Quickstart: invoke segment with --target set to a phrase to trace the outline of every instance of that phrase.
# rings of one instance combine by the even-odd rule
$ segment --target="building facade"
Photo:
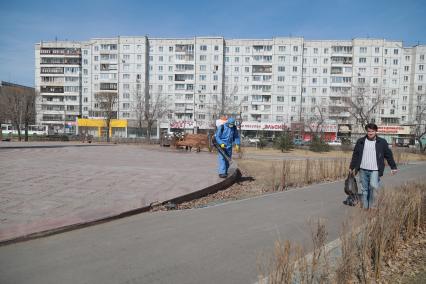
[[[77,118],[102,118],[103,109],[98,97],[102,94],[114,95],[114,118],[129,120],[129,127],[138,125],[150,107],[158,106],[163,109],[160,116],[156,118],[159,127],[203,130],[212,128],[220,113],[235,115],[241,120],[243,130],[279,130],[298,122],[315,122],[320,118],[337,133],[337,125],[357,125],[353,112],[355,105],[365,104],[365,109],[370,109],[370,120],[380,125],[409,125],[414,119],[419,95],[426,93],[425,62],[426,46],[403,47],[402,42],[378,39],[328,40],[307,40],[297,37],[265,39],[225,39],[221,37],[198,37],[187,39],[168,39],[141,37],[95,38],[84,42],[43,42],[35,45],[36,68],[35,73],[36,90],[40,93],[37,102],[37,123],[49,125],[53,129],[61,131],[73,130]],[[362,94],[365,100],[354,103],[351,99],[355,94]]]

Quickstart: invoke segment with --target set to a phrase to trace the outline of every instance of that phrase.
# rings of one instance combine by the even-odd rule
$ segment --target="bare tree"
[[[422,151],[426,151],[426,145],[423,145],[421,140],[422,136],[426,135],[426,92],[424,93],[417,93],[415,106],[414,104],[413,109],[414,107],[413,112],[414,116],[413,120],[414,126],[414,131],[415,139],[419,142],[420,148]]]
[[[95,98],[97,103],[100,110],[100,115],[104,118],[106,126],[106,134],[107,142],[110,142],[110,130],[111,120],[117,118],[117,105],[118,97],[117,93],[113,92],[100,92],[95,94]]]
[[[167,114],[169,105],[168,106],[168,101],[167,96],[160,92],[156,93],[149,94],[148,98],[145,96],[141,96],[142,104],[144,107],[144,117],[147,124],[147,139],[150,140],[152,132],[152,127],[156,121],[160,120],[163,116]]]
[[[15,86],[2,86],[2,116],[4,121],[10,121],[17,130],[18,132],[18,138],[20,142],[22,140],[21,125],[24,124],[25,128],[25,141],[28,141],[28,128],[29,124],[33,122],[35,113],[35,94],[34,89],[30,88]]]
[[[223,96],[220,97],[214,96],[208,106],[208,117],[209,115],[211,125],[215,125],[215,121],[223,115],[228,116],[234,116],[235,118],[239,118],[240,122],[242,122],[242,108],[243,100],[236,101],[234,98],[238,93],[238,86],[234,86],[231,92],[227,93],[225,92]]]
[[[6,113],[7,112],[6,101],[5,95],[3,95],[1,86],[0,89],[0,141],[3,139],[1,127],[2,127],[2,124],[7,122],[7,118]]]
[[[146,99],[145,94],[140,90],[135,89],[133,92],[132,109],[135,114],[136,118],[137,126],[139,135],[142,133],[143,125],[144,127],[145,115],[146,108],[145,103]]]
[[[379,88],[376,89],[375,94],[368,84],[360,84],[358,85],[354,85],[348,90],[349,94],[346,93],[343,100],[347,110],[351,115],[357,125],[363,127],[372,121],[378,109],[379,105],[383,104],[387,100],[387,95]]]
[[[307,120],[305,120],[305,126],[309,129],[312,136],[317,138],[321,138],[323,130],[323,126],[326,119],[320,106],[319,105],[315,105],[314,107],[315,111],[309,116]]]
[[[24,132],[25,141],[28,141],[28,131],[29,125],[35,122],[34,119],[36,113],[35,112],[35,106],[36,92],[33,90],[29,90],[24,94],[23,95],[23,103],[24,109],[23,116],[24,128],[25,134]]]

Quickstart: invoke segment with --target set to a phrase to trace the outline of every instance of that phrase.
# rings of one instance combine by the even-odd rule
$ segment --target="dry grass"
[[[356,217],[344,222],[340,237],[341,242],[340,247],[341,254],[333,266],[330,266],[330,257],[324,248],[327,235],[324,223],[318,220],[312,232],[313,251],[309,257],[304,256],[303,248],[288,241],[282,242],[276,241],[273,260],[268,270],[264,270],[260,277],[262,283],[378,283],[382,283],[383,268],[392,258],[402,244],[414,238],[421,230],[426,228],[426,217],[424,213],[426,206],[426,184],[410,184],[394,190],[383,191],[379,198],[377,210],[361,211],[357,212]]]
[[[257,156],[268,156],[283,157],[314,158],[329,158],[350,159],[352,156],[352,151],[345,151],[334,149],[329,152],[320,153],[307,150],[303,149],[294,149],[288,152],[283,153],[279,150],[274,149],[270,148],[260,150],[252,147],[244,147],[244,152],[248,157],[251,153]],[[418,154],[406,151],[403,149],[397,148],[393,148],[392,151],[394,155],[394,158],[397,163],[406,163],[412,161],[426,161],[426,154]]]
[[[238,162],[239,167],[244,171],[255,177],[257,185],[261,187],[263,192],[276,191],[284,190],[290,187],[299,186],[326,181],[332,181],[344,178],[347,174],[350,161],[349,159],[316,159],[272,161],[258,160],[249,160],[243,159]]]

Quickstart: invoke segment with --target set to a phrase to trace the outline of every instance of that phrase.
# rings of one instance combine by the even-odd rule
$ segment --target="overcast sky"
[[[34,44],[41,41],[64,40],[86,40],[96,37],[126,36],[177,37],[210,36],[223,36],[227,38],[269,38],[281,36],[300,36],[306,39],[351,39],[357,37],[384,38],[392,40],[402,40],[405,46],[411,46],[418,43],[426,45],[426,0],[390,0],[386,1],[362,0],[351,1],[345,0],[310,1],[303,0],[295,1],[250,0],[244,1],[221,0],[169,1],[164,0],[142,1],[121,0],[25,1],[21,0],[7,1],[3,0],[0,6],[0,80],[7,81],[34,87]]]

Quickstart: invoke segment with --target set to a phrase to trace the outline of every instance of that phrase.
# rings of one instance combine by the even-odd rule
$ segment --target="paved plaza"
[[[0,242],[29,234],[54,228],[96,220],[119,214],[126,211],[147,206],[154,202],[160,202],[207,187],[220,181],[216,173],[216,156],[206,152],[197,153],[163,150],[158,146],[148,149],[135,145],[104,145],[61,143],[0,143]],[[34,147],[21,147],[30,145]]]

